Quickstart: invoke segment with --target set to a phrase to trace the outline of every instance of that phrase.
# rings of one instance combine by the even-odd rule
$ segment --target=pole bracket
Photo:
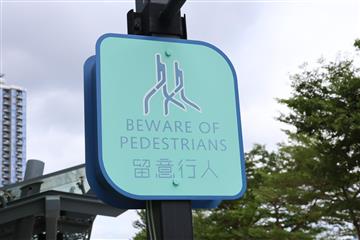
[[[186,0],[136,0],[136,11],[130,10],[127,15],[128,25],[128,33],[136,35],[156,36],[160,36],[173,37],[178,38],[187,39],[186,21],[186,17],[181,15],[180,10]]]

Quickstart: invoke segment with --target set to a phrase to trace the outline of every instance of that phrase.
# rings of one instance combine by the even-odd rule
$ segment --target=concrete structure
[[[17,182],[22,180],[24,175],[26,156],[26,94],[25,90],[19,87],[6,85],[0,77],[0,169],[0,187],[12,183]]]

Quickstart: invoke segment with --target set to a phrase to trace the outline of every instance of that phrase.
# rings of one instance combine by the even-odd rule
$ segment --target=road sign
[[[96,51],[96,90],[95,122],[96,128],[95,140],[96,155],[93,160],[96,174],[95,178],[99,185],[106,185],[112,193],[119,194],[128,198],[143,200],[160,199],[181,199],[198,200],[237,199],[245,192],[245,172],[236,74],[231,63],[224,53],[214,46],[204,42],[139,36],[107,34],[98,39]],[[86,131],[95,131],[87,127]],[[84,93],[89,96],[89,91]]]

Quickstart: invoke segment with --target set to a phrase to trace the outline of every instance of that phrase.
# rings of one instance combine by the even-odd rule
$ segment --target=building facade
[[[24,175],[26,158],[26,94],[25,90],[19,87],[6,85],[4,82],[0,82],[0,168],[0,187],[12,183],[17,182],[22,180]]]

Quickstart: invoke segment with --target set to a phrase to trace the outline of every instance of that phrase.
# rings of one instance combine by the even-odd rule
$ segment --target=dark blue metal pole
[[[181,18],[180,9],[187,0],[136,0],[136,13],[132,9],[128,14],[128,34],[146,35],[187,39],[185,16]],[[147,201],[146,206],[146,214],[147,234],[149,240],[193,240],[192,211],[191,201]]]

